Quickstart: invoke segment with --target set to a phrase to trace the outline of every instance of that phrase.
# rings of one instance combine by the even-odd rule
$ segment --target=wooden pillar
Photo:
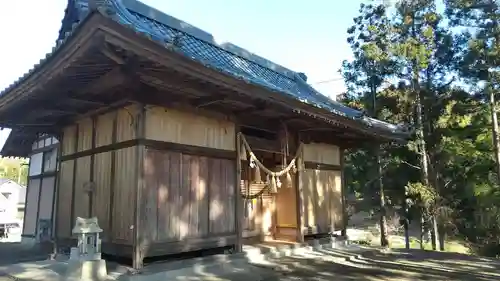
[[[139,141],[136,147],[136,181],[137,183],[134,196],[135,203],[134,208],[134,221],[135,221],[133,229],[133,268],[137,270],[143,268],[143,260],[145,256],[145,249],[142,248],[143,236],[141,222],[141,215],[142,193],[144,182],[144,161],[145,147],[143,142]],[[136,139],[143,140],[145,136],[145,119],[146,109],[144,104],[140,104],[138,113],[134,123],[136,127]]]
[[[108,225],[108,233],[104,236],[107,240],[107,242],[111,242],[114,237],[113,234],[113,222],[114,200],[115,183],[116,163],[116,150],[114,149],[109,153],[111,154],[110,175],[110,188],[109,202]],[[111,143],[113,145],[117,143],[117,129],[118,109],[113,114],[112,132]]]
[[[243,206],[241,190],[240,185],[241,187],[241,175],[242,171],[241,162],[241,141],[239,131],[240,133],[239,126],[235,131],[236,133],[235,141],[236,155],[236,171],[235,196],[236,194],[235,201],[235,215],[236,237],[235,252],[242,252],[243,236],[242,238],[243,230]]]
[[[340,153],[339,158],[340,156],[341,176],[341,189],[342,211],[342,218],[343,224],[341,232],[341,236],[345,237],[347,236],[348,216],[347,211],[347,207],[346,192],[345,188],[346,188],[344,172],[345,169],[344,160],[345,149],[341,148],[340,149]]]
[[[304,213],[303,206],[304,208],[303,200],[304,202],[303,195],[303,175],[304,171],[303,158],[303,149],[298,155],[296,160],[297,172],[295,177],[296,195],[296,207],[297,229],[296,238],[297,242],[302,243],[304,242],[304,236],[302,230],[304,219]],[[300,134],[297,138],[297,147],[300,147],[301,141]]]
[[[57,235],[58,217],[56,213],[59,209],[59,203],[60,181],[60,177],[61,179],[60,173],[62,150],[63,133],[61,131],[57,136],[57,142],[58,140],[57,146],[52,149],[57,149],[57,154],[55,172],[55,186],[53,198],[52,202],[53,202],[52,210],[51,219],[53,225],[52,229],[53,245],[53,258],[55,258],[58,252],[58,239]],[[52,143],[54,140],[52,138]]]
[[[97,120],[97,116],[92,116],[91,119],[92,124],[91,133],[91,148],[93,151],[96,147],[96,132]],[[88,191],[88,216],[91,217],[93,216],[93,202],[95,194],[95,190],[96,189],[92,188]],[[89,181],[91,185],[95,187],[94,182],[94,173],[95,157],[95,153],[90,154]]]
[[[25,230],[26,224],[24,224],[25,220],[26,221],[28,198],[28,194],[30,186],[30,177],[31,163],[32,165],[31,157],[32,155],[31,152],[29,156],[30,160],[28,164],[27,178],[26,187],[25,201],[25,206],[23,215],[23,224],[21,237],[23,237],[27,234],[25,234]]]
[[[73,170],[72,175],[73,173],[72,182],[72,192],[71,207],[70,222],[69,237],[73,236],[72,230],[74,225],[73,225],[75,221],[75,197],[76,181],[77,163],[77,159],[79,158],[75,158],[71,161],[74,161],[73,166]],[[77,153],[78,152],[79,134],[79,125],[80,124],[76,123],[75,128],[75,138],[74,149],[73,153]]]

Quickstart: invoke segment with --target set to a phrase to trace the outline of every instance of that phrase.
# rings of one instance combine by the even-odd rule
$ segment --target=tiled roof
[[[59,48],[85,18],[89,13],[89,1],[95,1],[100,12],[106,16],[166,46],[170,46],[178,52],[206,66],[253,84],[260,86],[281,94],[288,95],[304,103],[324,109],[334,114],[356,120],[369,127],[381,129],[389,133],[400,134],[406,134],[402,127],[364,116],[362,112],[348,107],[321,94],[306,82],[307,78],[304,74],[295,72],[258,56],[230,43],[217,44],[212,36],[206,32],[165,14],[136,0],[69,0],[57,43],[53,51]],[[37,68],[36,66],[17,82],[10,86],[13,87]],[[2,94],[8,92],[10,88],[6,88]],[[39,64],[43,63],[43,59]]]

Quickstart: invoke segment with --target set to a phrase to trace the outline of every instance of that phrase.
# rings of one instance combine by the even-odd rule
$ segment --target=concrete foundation
[[[67,268],[62,280],[65,281],[99,281],[107,279],[106,260],[69,260],[68,263]]]

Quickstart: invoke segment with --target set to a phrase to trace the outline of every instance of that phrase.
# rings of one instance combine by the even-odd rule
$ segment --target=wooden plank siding
[[[341,151],[339,147],[327,144],[312,143],[304,145],[303,159],[305,164],[305,168],[302,174],[302,189],[303,207],[304,213],[302,225],[306,230],[305,234],[328,233],[332,227],[336,230],[340,230],[343,226],[342,172],[341,171]]]
[[[133,228],[135,224],[134,213],[134,205],[135,201],[134,196],[134,190],[138,187],[135,178],[136,148],[134,146],[115,151],[115,162],[116,168],[113,181],[114,181],[112,220],[111,226],[112,230],[112,241],[121,244],[131,245],[133,241]]]
[[[176,253],[182,243],[182,251],[198,250],[203,248],[220,246],[220,240],[207,241],[214,238],[235,235],[236,229],[235,209],[236,205],[236,178],[235,159],[218,158],[215,152],[208,155],[196,155],[191,147],[196,147],[222,151],[235,151],[235,124],[228,121],[165,108],[148,106],[145,115],[145,139],[162,143],[178,143],[176,150],[152,148],[147,142],[143,165],[144,186],[142,185],[139,215],[141,224],[142,250],[149,255]],[[190,147],[183,151],[182,144]],[[231,241],[227,240],[224,245],[231,245]],[[162,250],[158,250],[159,245],[165,245]]]
[[[77,216],[96,216],[104,231],[103,242],[114,245],[139,247],[139,257],[134,251],[134,259],[141,259],[149,255],[161,255],[235,244],[236,234],[236,181],[235,124],[223,119],[216,119],[181,111],[149,106],[142,114],[138,105],[133,105],[115,111],[82,119],[64,129],[58,198],[59,204],[57,211],[57,238],[71,239],[71,229]],[[92,192],[88,193],[87,186],[93,186]]]
[[[188,155],[177,152],[163,151],[152,149],[147,149],[145,154],[144,167],[145,184],[142,193],[141,215],[146,246],[155,243],[176,242],[199,238],[230,235],[235,233],[235,177],[234,160],[210,158],[201,156]]]
[[[146,116],[145,138],[147,139],[203,147],[233,151],[235,150],[235,124],[229,121],[202,116],[187,112],[180,111],[173,109],[168,109],[160,107],[153,107],[147,109]]]
[[[58,197],[57,220],[56,234],[58,238],[67,238],[71,237],[71,228],[72,224],[71,219],[71,212],[70,212],[72,201],[72,189],[74,174],[73,175],[75,160],[69,160],[67,161],[61,162],[60,166],[59,175],[60,178],[59,183]]]
[[[77,216],[86,217],[90,215],[98,217],[100,226],[104,229],[103,241],[132,245],[132,228],[134,224],[133,211],[133,191],[137,186],[134,182],[134,168],[137,160],[134,146],[119,149],[111,147],[116,143],[136,139],[135,122],[138,106],[134,105],[100,115],[77,120],[75,124],[67,126],[63,131],[62,152],[62,160],[59,173],[60,177],[59,189],[57,197],[58,202],[56,234],[58,238],[72,238],[71,230]],[[94,191],[90,193],[85,188],[93,181]],[[106,151],[96,152],[91,151],[107,146]],[[111,169],[117,171],[112,173]]]

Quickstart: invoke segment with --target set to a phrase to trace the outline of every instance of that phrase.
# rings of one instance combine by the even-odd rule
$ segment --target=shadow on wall
[[[235,234],[235,196],[234,192],[235,178],[234,161],[230,160],[187,155],[175,152],[148,150],[145,159],[145,184],[142,193],[144,200],[140,210],[144,215],[141,228],[143,237],[141,247],[147,251],[152,244],[159,243],[176,243],[172,245],[170,251],[179,252],[198,250],[195,243],[177,243],[193,239],[211,239],[211,247],[222,247],[232,243],[224,237]]]

